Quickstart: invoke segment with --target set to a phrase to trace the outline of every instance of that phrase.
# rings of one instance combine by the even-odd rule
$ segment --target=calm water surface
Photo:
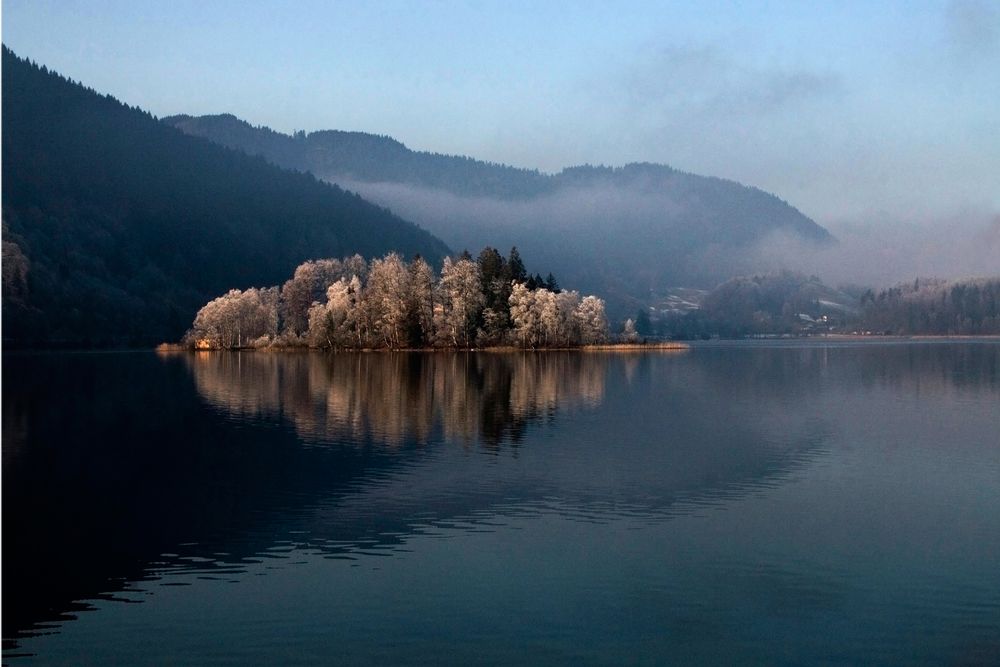
[[[3,660],[13,665],[324,664],[1000,664],[1000,343],[750,344],[701,346],[680,354],[308,354],[231,353],[6,354],[3,360]]]

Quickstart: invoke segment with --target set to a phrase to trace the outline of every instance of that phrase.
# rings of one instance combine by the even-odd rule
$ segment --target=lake
[[[1000,342],[829,342],[700,344],[683,353],[202,353],[158,355],[152,352],[5,354],[3,360],[3,660],[13,665],[390,664],[1000,664]]]

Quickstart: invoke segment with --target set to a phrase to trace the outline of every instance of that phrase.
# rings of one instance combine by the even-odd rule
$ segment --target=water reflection
[[[697,349],[680,356],[558,353],[470,354],[337,354],[204,353],[156,357],[151,354],[7,355],[4,360],[3,424],[4,636],[7,647],[90,605],[90,600],[120,596],[136,600],[136,588],[171,584],[180,575],[241,582],[254,562],[276,562],[304,552],[337,559],[403,552],[412,538],[454,531],[491,531],[515,521],[543,520],[547,539],[590,523],[645,527],[786,485],[803,470],[829,456],[832,441],[859,443],[890,433],[926,439],[929,423],[939,423],[957,435],[953,451],[968,445],[978,455],[989,416],[960,409],[1000,398],[999,345]],[[640,554],[651,547],[639,538],[622,539],[623,547]],[[857,523],[831,527],[857,533]]]
[[[396,449],[408,442],[425,444],[433,438],[497,447],[507,441],[519,443],[527,423],[579,405],[594,407],[602,401],[605,384],[606,360],[597,355],[568,353],[427,353],[285,354],[204,352],[182,357],[192,372],[199,394],[209,403],[235,418],[288,418],[304,441],[316,443],[371,443]]]

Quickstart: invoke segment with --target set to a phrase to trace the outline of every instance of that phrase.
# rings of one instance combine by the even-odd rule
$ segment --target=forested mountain
[[[305,259],[356,253],[373,256],[396,250],[407,257],[417,253],[436,263],[449,251],[443,243],[424,230],[340,188],[183,133],[149,115],[20,58],[3,47],[2,94],[3,337],[6,345],[146,343],[179,339],[204,301],[236,285],[265,285],[279,282]]]
[[[632,164],[617,168],[585,166],[569,168],[553,175],[460,157],[413,151],[391,138],[355,132],[325,131],[287,135],[249,124],[231,115],[194,117],[177,115],[163,120],[184,131],[351,188],[428,228],[455,248],[516,246],[575,286],[607,296],[610,308],[621,315],[649,301],[650,292],[673,286],[712,287],[734,275],[762,270],[751,250],[773,233],[783,233],[797,240],[824,243],[832,240],[828,232],[790,205],[771,194],[730,181],[690,174],[657,164]]]

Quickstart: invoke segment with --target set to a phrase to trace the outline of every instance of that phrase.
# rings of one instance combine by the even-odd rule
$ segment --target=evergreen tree
[[[553,274],[550,272],[547,277],[544,286],[550,291],[556,294],[559,294],[561,290]]]
[[[653,332],[653,326],[647,309],[643,308],[637,311],[635,322],[635,328],[638,333],[643,336],[650,336]]]
[[[507,261],[508,273],[509,279],[517,283],[524,283],[528,278],[525,266],[518,251],[516,246],[511,248]]]

